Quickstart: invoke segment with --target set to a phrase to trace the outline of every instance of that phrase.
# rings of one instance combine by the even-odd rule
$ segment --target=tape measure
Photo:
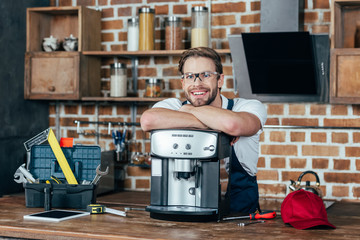
[[[104,205],[96,204],[91,204],[87,206],[87,212],[90,212],[92,214],[98,214],[105,213],[105,209],[106,210]]]

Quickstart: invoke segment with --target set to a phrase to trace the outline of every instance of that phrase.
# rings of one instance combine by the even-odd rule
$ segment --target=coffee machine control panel
[[[206,131],[179,129],[171,129],[167,130],[154,130],[151,134],[151,154],[159,157],[166,158],[193,158],[202,159],[216,157],[217,153],[219,132],[213,131]]]

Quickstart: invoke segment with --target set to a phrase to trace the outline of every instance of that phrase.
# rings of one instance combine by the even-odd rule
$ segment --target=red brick
[[[261,2],[259,1],[255,1],[257,2],[251,2],[251,11],[259,11],[261,8]]]
[[[95,0],[77,0],[77,6],[87,6],[85,7],[90,6],[94,6],[95,4]]]
[[[301,126],[318,126],[318,119],[304,118],[284,118],[282,121],[282,125],[286,125]]]
[[[329,165],[329,161],[328,159],[320,158],[313,158],[312,161],[312,168],[315,169],[328,169]]]
[[[344,127],[360,127],[360,118],[352,119],[331,119],[325,118],[324,121],[324,126]]]
[[[349,186],[333,186],[332,189],[332,196],[337,197],[348,197],[349,195]]]
[[[241,24],[247,24],[256,23],[260,23],[260,14],[251,14],[247,15],[241,16]]]
[[[103,105],[99,107],[99,115],[111,115],[112,113],[112,106],[110,105]]]
[[[291,132],[290,135],[291,142],[304,142],[305,140],[305,132]]]
[[[319,21],[319,16],[318,12],[305,12],[304,15],[304,23],[315,23]]]
[[[305,145],[303,146],[302,147],[302,152],[304,156],[339,156],[339,147],[335,146],[328,146],[310,145]]]
[[[81,110],[81,114],[86,115],[96,114],[95,113],[95,106],[93,105],[82,105]]]
[[[286,132],[282,131],[271,131],[270,134],[270,141],[273,142],[285,142]]]
[[[111,18],[114,17],[114,9],[112,8],[103,8],[101,11],[101,18],[103,19],[107,18]]]
[[[357,159],[355,165],[356,163],[356,170],[358,170],[359,172],[360,168],[360,159]]]
[[[117,105],[116,107],[116,111],[117,115],[130,115],[131,111],[130,113],[130,109],[129,106],[125,105],[127,106],[121,105]]]
[[[178,68],[174,66],[175,67],[164,67],[162,71],[163,71],[162,75],[165,77],[172,76],[178,76],[179,74]]]
[[[135,185],[136,189],[149,189],[150,187],[150,180],[148,179],[136,179],[135,181]]]
[[[293,156],[298,154],[296,145],[261,145],[261,154],[270,155],[278,155]]]
[[[327,24],[325,25],[313,25],[312,27],[312,31],[314,34],[317,33],[329,33],[329,25]]]
[[[313,0],[313,8],[316,9],[328,9],[330,8],[329,3],[329,1],[327,0]]]
[[[352,105],[353,113],[353,115],[360,115],[360,105]]]
[[[345,147],[345,156],[348,157],[360,157],[360,147]]]
[[[112,33],[102,33],[101,36],[101,41],[104,42],[110,42],[114,41],[114,34]]]
[[[332,183],[360,183],[360,173],[341,173],[329,172],[325,172],[324,174],[324,178],[325,182]]]
[[[258,168],[264,168],[265,166],[265,158],[263,157],[259,157],[257,165]]]
[[[66,117],[64,118],[60,118],[60,126],[67,126],[74,127],[76,126],[74,122],[75,120],[84,121],[89,121],[89,119],[88,118],[80,117],[73,117],[75,118],[70,117]]]
[[[315,132],[311,133],[311,142],[325,142],[327,141],[327,137],[326,133],[318,132]]]
[[[304,115],[305,113],[305,105],[301,104],[290,104],[289,107],[289,114],[292,115]]]
[[[173,13],[176,14],[187,14],[187,5],[174,5],[173,8]]]
[[[216,4],[212,4],[212,13],[216,13],[241,12],[245,12],[246,10],[246,3],[244,2],[240,2],[236,3],[226,2],[228,3]]]
[[[78,105],[66,105],[65,104],[64,109],[65,114],[78,114]]]
[[[277,181],[279,180],[278,171],[274,170],[259,170],[257,174],[257,179],[260,180],[273,180]]]
[[[271,158],[271,168],[277,168],[275,169],[281,168],[285,168],[285,163],[286,165],[285,158]]]
[[[331,108],[331,114],[334,115],[347,115],[348,113],[347,106],[345,105],[332,105]]]
[[[135,167],[129,167],[127,168],[127,172],[128,176],[151,176],[151,171],[148,169],[138,167],[134,166]]]
[[[282,174],[282,180],[284,181],[288,181],[292,180],[297,181],[299,177],[303,172],[302,170],[301,172],[299,171],[292,172],[288,171],[283,171]],[[301,181],[301,185],[305,185],[305,182],[308,181],[315,183],[316,181],[316,179],[314,175],[312,174],[306,174],[302,177]]]
[[[342,159],[335,159],[334,162],[334,169],[337,170],[350,170],[350,160]]]
[[[102,21],[101,24],[101,29],[104,30],[114,29],[117,30],[123,29],[123,21],[121,20],[113,20],[109,21]]]
[[[306,166],[307,160],[302,158],[291,158],[290,161],[290,168],[303,168],[303,170]]]
[[[236,24],[236,19],[234,15],[223,15],[219,16],[213,16],[212,19],[212,25],[215,26],[223,26],[232,25]]]
[[[323,21],[326,22],[331,22],[331,12],[329,11],[325,12],[323,14]]]
[[[353,196],[357,198],[360,198],[360,187],[353,187],[353,191],[351,192],[353,192]]]
[[[280,125],[280,120],[277,118],[268,118],[265,125]]]
[[[315,105],[311,105],[310,110],[310,114],[313,115],[326,115],[326,105],[314,104]]]
[[[267,107],[267,111],[268,115],[283,115],[284,113],[284,105],[282,104],[268,104]]]
[[[360,143],[360,132],[354,132],[353,135],[353,142],[356,143]]]
[[[285,195],[286,193],[287,185],[285,184],[259,184],[259,195]]]
[[[334,132],[332,134],[332,142],[335,143],[348,143],[348,133]]]

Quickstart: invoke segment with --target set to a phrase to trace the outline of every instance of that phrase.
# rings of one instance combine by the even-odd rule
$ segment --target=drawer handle
[[[55,86],[49,86],[48,89],[50,92],[54,92],[55,90]]]

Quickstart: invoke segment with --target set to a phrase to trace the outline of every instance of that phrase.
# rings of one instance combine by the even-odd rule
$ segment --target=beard
[[[194,100],[192,100],[190,91],[186,91],[185,94],[186,99],[194,106],[196,107],[200,106],[209,105],[214,101],[217,95],[217,88],[218,90],[217,86],[214,90],[208,89],[208,91],[209,97],[206,99],[201,98],[197,98]]]

